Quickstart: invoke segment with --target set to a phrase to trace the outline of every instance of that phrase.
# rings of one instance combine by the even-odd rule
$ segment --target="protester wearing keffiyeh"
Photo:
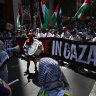
[[[0,40],[0,52],[2,50],[6,51],[6,49],[3,42]]]
[[[47,95],[48,96],[63,96],[65,92],[65,88],[68,89],[69,89],[69,85],[66,78],[65,77],[59,66],[57,61],[53,59],[48,57],[45,57],[41,59],[39,63],[39,75],[38,73],[39,77],[38,76],[39,80],[39,85],[41,88],[39,92],[39,96],[41,96],[42,90],[43,92],[44,88]]]
[[[8,83],[8,76],[7,63],[9,59],[9,57],[7,53],[3,42],[0,40],[0,78],[1,78],[6,82]]]

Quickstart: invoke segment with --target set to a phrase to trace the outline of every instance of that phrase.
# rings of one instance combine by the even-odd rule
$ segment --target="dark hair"
[[[76,33],[76,30],[74,29],[73,28],[72,32]]]

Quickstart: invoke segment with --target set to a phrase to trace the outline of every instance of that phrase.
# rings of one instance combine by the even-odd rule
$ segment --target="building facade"
[[[20,2],[20,0],[0,0],[0,24],[1,26],[0,26],[0,29],[1,31],[6,27],[6,23],[9,23],[15,25],[16,24],[17,11],[18,11],[18,3]],[[3,26],[3,27],[2,27]],[[3,28],[3,29],[2,28]]]
[[[6,21],[7,22],[15,25],[16,27],[16,24],[17,16],[20,5],[21,1],[22,2],[23,8],[23,14],[24,20],[24,24],[28,23],[33,23],[33,25],[34,25],[33,21],[34,22],[36,22],[35,25],[36,24],[38,24],[37,22],[38,22],[40,22],[39,9],[38,0],[0,0],[0,26],[1,24],[0,28],[2,28],[2,24],[4,27],[3,23],[4,25]],[[82,4],[83,4],[84,0],[62,0],[62,15],[68,17],[73,17]],[[49,10],[49,24],[51,24],[52,26],[51,16],[53,13],[59,0],[51,0],[51,3],[50,0],[44,0],[46,5]],[[85,11],[85,15],[92,16],[96,17],[96,0],[91,0],[93,1],[92,4],[91,8]]]
[[[5,0],[0,0],[0,23],[1,27],[0,25],[0,31],[2,31],[4,29],[5,25]]]

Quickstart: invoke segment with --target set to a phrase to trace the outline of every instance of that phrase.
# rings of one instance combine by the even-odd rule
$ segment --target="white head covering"
[[[1,52],[0,50],[0,67],[1,67],[5,60],[9,58],[9,57],[6,51],[2,50]]]

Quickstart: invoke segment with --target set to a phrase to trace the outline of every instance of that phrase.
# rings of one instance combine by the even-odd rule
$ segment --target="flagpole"
[[[34,0],[30,0],[30,7],[31,19],[31,23],[33,28],[33,19],[34,11],[33,13],[34,8],[33,10],[34,2]]]
[[[49,2],[49,26],[50,24],[53,28],[54,25],[52,20],[51,17],[54,11],[53,8],[54,10],[53,6],[54,8],[53,4],[54,6],[54,0],[51,0],[51,3],[50,0],[49,0],[48,4]]]

